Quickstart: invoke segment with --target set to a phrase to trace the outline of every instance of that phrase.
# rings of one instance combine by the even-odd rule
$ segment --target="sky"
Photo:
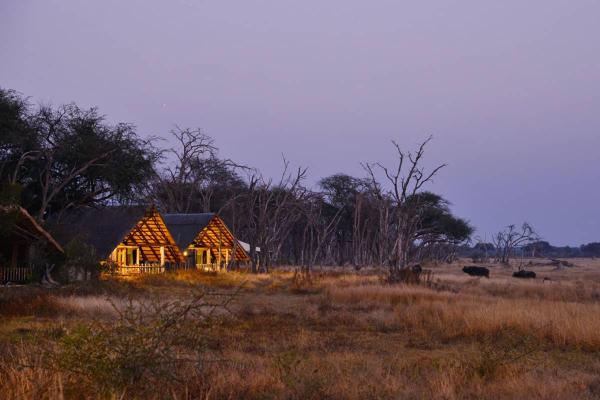
[[[309,167],[309,184],[336,172],[364,176],[360,162],[377,161],[392,167],[396,161],[391,139],[408,151],[430,135],[435,136],[426,153],[427,166],[448,163],[428,189],[442,194],[452,202],[452,211],[473,223],[482,239],[510,224],[531,223],[545,240],[557,245],[575,245],[600,240],[600,39],[600,0],[440,0],[436,1],[280,0],[89,0],[0,0],[0,87],[15,89],[37,102],[60,104],[72,101],[83,107],[97,106],[110,122],[134,122],[140,134],[168,137],[172,126],[199,127],[215,139],[221,155],[260,169],[268,176],[280,174],[282,153],[293,165]]]

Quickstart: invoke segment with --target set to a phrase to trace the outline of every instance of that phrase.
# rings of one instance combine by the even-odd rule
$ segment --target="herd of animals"
[[[482,277],[490,278],[490,271],[487,267],[473,266],[466,266],[462,268],[463,272],[471,276]],[[528,279],[534,279],[537,277],[535,272],[523,269],[518,270],[511,275],[515,278]],[[411,267],[411,269],[413,274],[419,275],[423,272],[422,266],[418,264]],[[546,277],[543,281],[549,281],[550,279]]]
[[[465,273],[471,276],[485,277],[489,278],[490,273],[489,269],[485,267],[473,266],[466,266],[461,270]],[[536,279],[536,273],[532,271],[522,269],[515,272],[511,275],[516,278],[529,279]]]
[[[530,266],[553,266],[555,270],[560,270],[564,268],[569,268],[577,266],[570,261],[552,258],[547,259],[549,260],[535,261],[529,261],[527,265]],[[466,266],[461,270],[470,276],[483,277],[489,278],[490,271],[487,267],[473,266]],[[534,279],[537,277],[535,272],[518,267],[520,269],[512,274],[513,278],[530,279]],[[543,282],[550,282],[552,278],[544,277]]]

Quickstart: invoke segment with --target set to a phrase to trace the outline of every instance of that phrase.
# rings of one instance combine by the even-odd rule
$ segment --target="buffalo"
[[[411,267],[412,272],[416,274],[421,274],[423,270],[420,264],[416,264]]]
[[[467,266],[462,268],[463,272],[471,276],[484,276],[489,279],[489,269],[484,267],[472,266]]]
[[[536,273],[532,271],[523,270],[519,270],[519,271],[513,273],[512,276],[516,278],[533,279],[537,278],[536,277]]]

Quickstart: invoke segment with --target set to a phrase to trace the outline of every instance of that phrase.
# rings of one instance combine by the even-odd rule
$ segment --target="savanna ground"
[[[236,273],[204,274],[192,271],[127,280],[109,280],[50,289],[29,286],[0,288],[0,397],[9,399],[120,398],[227,399],[346,399],[501,398],[551,399],[600,398],[600,260],[576,259],[574,268],[532,267],[539,275],[535,282],[511,278],[512,268],[491,265],[491,278],[474,278],[463,274],[460,268],[468,262],[427,267],[434,271],[433,281],[426,285],[387,285],[381,279],[382,271],[333,268],[315,272],[309,278],[282,271],[259,275]]]

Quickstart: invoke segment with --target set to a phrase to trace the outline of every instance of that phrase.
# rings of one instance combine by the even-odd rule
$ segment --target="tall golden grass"
[[[339,270],[335,274],[319,273],[309,279],[300,279],[291,271],[257,276],[235,273],[208,275],[190,271],[160,277],[154,276],[122,284],[114,283],[102,284],[100,289],[76,287],[50,292],[39,289],[0,293],[0,397],[10,399],[133,398],[144,392],[144,398],[203,399],[369,399],[424,398],[545,399],[598,398],[600,394],[600,305],[596,301],[598,285],[574,274],[549,283],[516,281],[500,276],[489,280],[468,278],[445,269],[431,287],[384,284],[376,273],[355,274]],[[241,285],[242,289],[231,314],[214,330],[204,332],[211,337],[211,350],[220,353],[219,360],[203,366],[201,373],[189,366],[176,366],[181,381],[145,381],[99,393],[90,385],[85,386],[79,373],[48,365],[43,355],[55,351],[63,337],[77,328],[99,318],[108,324],[117,319],[112,304],[122,304],[127,287],[134,288],[133,294],[142,299],[152,295],[171,301],[184,298],[195,287],[217,288],[221,291],[236,291]],[[594,271],[586,269],[586,278]]]
[[[589,350],[600,350],[600,318],[592,317],[600,314],[600,304],[521,298],[516,299],[439,291],[422,287],[365,285],[347,288],[330,288],[327,293],[328,298],[334,303],[373,309],[389,308],[394,313],[386,313],[381,323],[398,326],[412,335],[420,334],[426,337],[436,333],[446,338],[475,337],[491,333],[506,327],[512,328],[525,335],[530,335],[543,342],[547,342],[559,346],[579,346]]]

